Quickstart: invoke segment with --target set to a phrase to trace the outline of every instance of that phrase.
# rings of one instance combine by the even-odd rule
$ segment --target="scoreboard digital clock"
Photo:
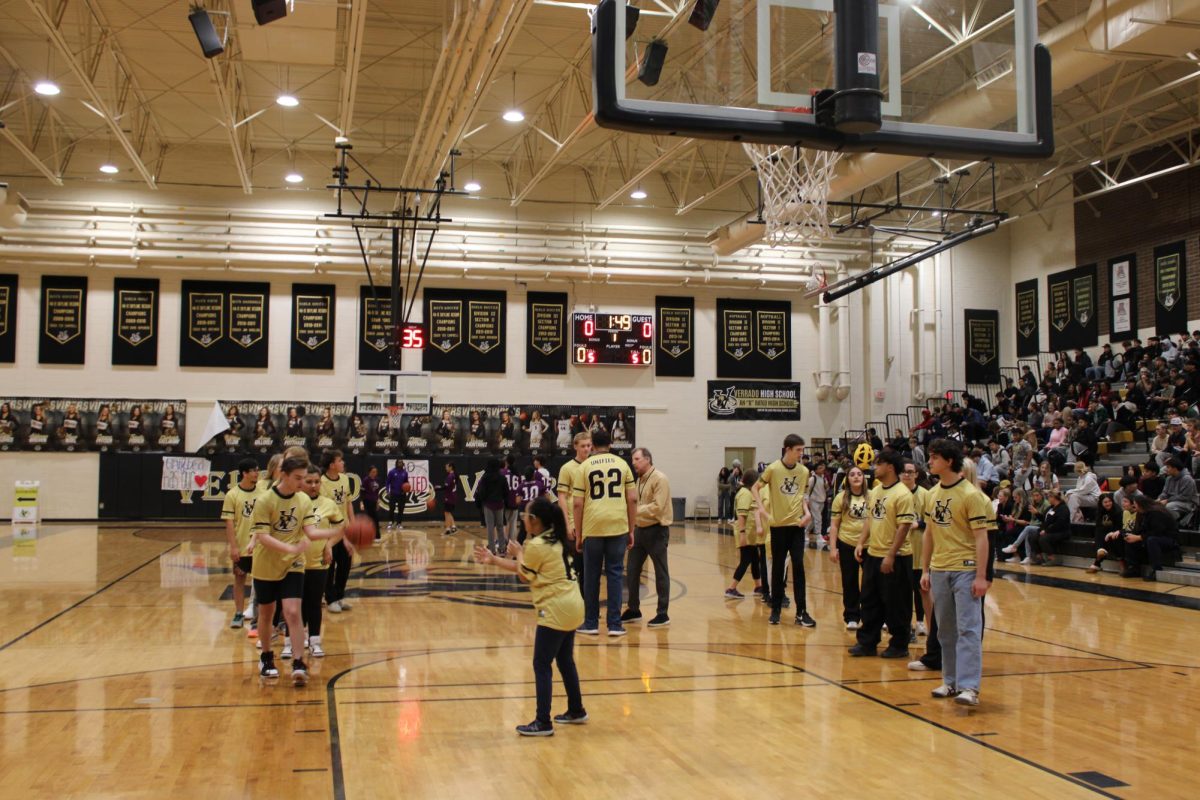
[[[648,365],[652,363],[654,343],[654,316],[650,314],[575,312],[573,316],[572,358],[575,365]]]

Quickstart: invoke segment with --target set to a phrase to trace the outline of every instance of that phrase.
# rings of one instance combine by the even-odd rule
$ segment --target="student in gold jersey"
[[[875,476],[881,483],[868,494],[868,512],[854,555],[863,565],[861,597],[863,622],[857,633],[857,643],[848,650],[852,657],[875,656],[885,621],[891,638],[888,647],[879,655],[883,658],[907,658],[912,612],[912,546],[907,537],[914,520],[912,492],[900,480],[904,458],[896,451],[886,447],[876,455]]]
[[[245,590],[247,577],[251,571],[252,558],[249,554],[251,517],[258,492],[257,487],[259,468],[255,459],[247,458],[237,463],[239,481],[226,491],[220,516],[225,522],[227,540],[234,578],[233,595],[235,610],[230,627],[236,629],[242,628],[245,621]]]
[[[579,550],[580,540],[574,526],[574,499],[573,492],[574,486],[580,483],[579,468],[590,455],[592,447],[592,440],[590,432],[582,432],[574,435],[573,442],[575,454],[573,459],[564,463],[560,469],[557,480],[556,490],[559,506],[566,519],[568,543],[575,551]]]
[[[911,459],[905,459],[901,479],[905,486],[912,492],[913,498],[914,523],[909,535],[913,550],[913,605],[917,622],[916,632],[917,636],[925,636],[927,632],[925,618],[932,615],[932,599],[920,590],[921,564],[921,549],[925,524],[924,519],[924,511],[929,492],[921,485],[925,476]]]
[[[301,490],[308,466],[305,460],[294,458],[282,461],[280,478],[277,484],[257,498],[252,517],[251,533],[255,538],[252,573],[261,619],[267,622],[273,618],[276,603],[282,603],[290,636],[302,635],[301,606],[305,563],[304,554],[313,538],[319,538],[310,498]],[[275,666],[270,636],[264,629],[260,673],[263,678],[275,678],[280,674]],[[293,663],[293,682],[297,685],[307,684],[307,668],[303,660],[298,658]]]
[[[739,563],[733,574],[732,582],[725,592],[726,599],[743,600],[744,596],[736,587],[749,568],[755,583],[756,596],[762,593],[759,547],[765,539],[765,527],[751,488],[760,476],[754,468],[747,468],[741,479],[741,485],[733,499],[733,505],[735,517],[735,539],[739,552]]]
[[[805,493],[810,472],[801,462],[805,446],[804,438],[790,433],[784,440],[781,458],[765,467],[752,491],[759,502],[764,490],[770,496],[770,511],[772,609],[768,624],[778,625],[785,592],[784,577],[787,559],[791,557],[796,604],[795,624],[808,628],[816,628],[816,623],[807,612],[804,562],[805,530],[811,518]]]
[[[602,566],[607,579],[606,619],[609,637],[625,636],[626,631],[621,620],[621,608],[625,551],[633,546],[638,496],[632,469],[624,459],[609,452],[609,434],[600,427],[592,432],[593,453],[578,467],[580,480],[572,486],[574,527],[582,539],[584,574],[583,594],[585,609],[584,621],[578,632],[587,635],[598,635],[600,588],[600,575]]]
[[[847,473],[845,488],[835,496],[831,508],[831,518],[829,537],[836,543],[830,550],[830,559],[840,567],[844,623],[847,631],[857,631],[862,625],[862,615],[860,585],[861,565],[855,554],[868,510],[868,492],[866,488],[864,471],[854,465]]]
[[[987,566],[990,559],[987,523],[990,504],[984,495],[962,477],[963,455],[959,444],[949,439],[936,439],[928,446],[928,468],[940,482],[930,490],[926,510],[926,527],[922,549],[923,563],[922,588],[932,592],[942,654],[943,684],[931,692],[936,699],[954,697],[957,703],[968,706],[978,705],[982,671],[982,603],[988,588]]]
[[[322,473],[320,494],[330,499],[340,508],[347,523],[353,522],[355,515],[352,503],[350,482],[345,470],[343,455],[339,449],[324,450],[321,461]],[[351,608],[345,597],[354,548],[350,542],[341,538],[332,547],[333,560],[328,577],[325,594],[330,613],[340,613]]]
[[[322,534],[321,538],[313,539],[305,555],[304,590],[301,607],[303,623],[306,627],[305,646],[313,658],[321,658],[325,655],[321,642],[322,616],[322,601],[327,579],[328,567],[332,560],[332,545],[342,538],[345,519],[342,510],[331,499],[320,494],[322,473],[318,467],[310,464],[304,482],[304,489],[313,502],[314,524]],[[291,644],[289,640],[282,658],[288,658],[291,653]]]
[[[582,724],[587,722],[588,715],[583,705],[579,678],[573,655],[575,632],[584,619],[584,606],[569,557],[565,518],[560,507],[545,497],[538,497],[527,505],[523,517],[527,538],[524,547],[510,539],[507,552],[510,558],[500,558],[482,545],[475,545],[474,556],[479,563],[494,565],[517,574],[522,581],[529,583],[537,619],[533,659],[536,694],[536,715],[534,721],[516,728],[519,734],[527,736],[551,736],[554,732],[553,724]],[[552,685],[552,666],[556,662],[568,699],[567,711],[551,719]]]

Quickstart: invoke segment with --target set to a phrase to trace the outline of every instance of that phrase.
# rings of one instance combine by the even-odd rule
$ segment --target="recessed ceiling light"
[[[525,119],[525,115],[519,109],[512,109],[505,112],[502,116],[503,119],[508,122],[513,123],[521,122]]]
[[[1102,162],[1099,158],[1090,162],[1091,167],[1092,166],[1099,166]]]
[[[477,192],[481,190],[481,185],[476,181],[472,180],[467,182],[464,187],[464,190],[468,192]]]
[[[34,85],[34,91],[39,94],[45,96],[54,96],[59,94],[61,90],[58,85],[50,81],[40,81]]]
[[[289,94],[282,94],[277,97],[276,101],[278,105],[286,107],[295,107],[299,105],[299,100],[295,97]]]
[[[104,163],[98,168],[102,173],[109,174],[117,174],[120,168],[113,164],[109,163]]]
[[[292,184],[302,183],[304,179],[302,175],[296,172],[289,172],[285,177],[285,181]]]
[[[630,197],[635,200],[641,200],[646,199],[647,193],[643,190],[639,188],[630,193]]]

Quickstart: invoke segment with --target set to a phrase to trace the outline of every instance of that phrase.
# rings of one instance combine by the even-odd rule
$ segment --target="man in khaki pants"
[[[631,455],[634,469],[638,476],[638,497],[634,543],[628,554],[626,572],[627,608],[621,617],[623,623],[642,619],[640,608],[640,577],[647,555],[653,561],[657,599],[657,614],[647,625],[651,628],[669,626],[668,611],[670,584],[667,556],[669,528],[673,521],[669,482],[664,473],[654,467],[651,453],[645,448],[636,448]]]

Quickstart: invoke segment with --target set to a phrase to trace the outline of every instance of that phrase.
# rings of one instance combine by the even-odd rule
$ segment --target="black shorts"
[[[252,573],[252,556],[241,556],[236,563],[239,570],[248,575]]]
[[[257,603],[261,605],[266,604],[271,604],[283,599],[301,599],[303,596],[304,572],[288,572],[283,579],[276,581],[254,579],[254,590]]]

